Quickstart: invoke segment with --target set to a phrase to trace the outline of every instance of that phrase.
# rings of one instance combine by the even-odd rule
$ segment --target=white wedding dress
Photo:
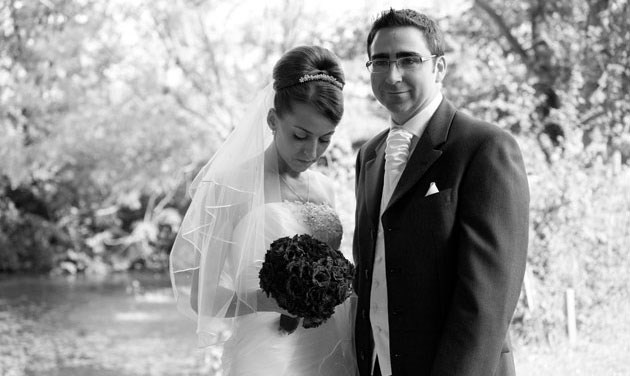
[[[306,329],[300,325],[291,335],[279,332],[279,322],[280,314],[275,312],[258,312],[237,317],[232,335],[224,345],[223,358],[223,376],[284,376],[333,376],[356,375],[356,364],[352,338],[354,317],[352,310],[353,297],[336,307],[334,316],[318,327]],[[309,234],[335,247],[339,246],[342,234],[341,224],[335,211],[327,205],[295,202],[276,202],[264,204],[265,219],[264,232],[266,245],[281,237],[299,234]],[[265,254],[255,255],[253,264],[247,266],[247,285],[252,290],[260,289],[258,276]],[[247,232],[243,224],[248,221],[241,220],[234,230],[234,240],[238,241],[240,235]]]

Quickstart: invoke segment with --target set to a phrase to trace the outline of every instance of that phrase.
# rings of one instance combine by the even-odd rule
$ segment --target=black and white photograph
[[[0,0],[0,376],[630,376],[630,2],[626,0],[422,0],[240,0]]]

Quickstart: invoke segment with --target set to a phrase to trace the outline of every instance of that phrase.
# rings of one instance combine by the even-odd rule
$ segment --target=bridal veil
[[[273,138],[267,124],[267,111],[273,107],[274,93],[273,86],[269,84],[259,92],[253,101],[242,111],[245,115],[210,161],[203,167],[194,180],[190,189],[192,201],[182,223],[170,255],[170,272],[178,309],[196,322],[199,346],[203,347],[221,343],[228,339],[235,323],[233,317],[257,311],[257,293],[248,288],[246,268],[252,264],[254,255],[263,253],[267,246],[264,239],[265,195],[268,201],[280,201],[279,182],[275,174],[268,175],[265,182],[265,170],[264,151]],[[245,228],[245,234],[240,234],[238,244],[232,240],[233,227],[240,221],[245,221],[240,227]]]

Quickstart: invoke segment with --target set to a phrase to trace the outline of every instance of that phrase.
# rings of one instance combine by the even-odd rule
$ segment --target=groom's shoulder
[[[513,135],[507,130],[495,124],[472,115],[464,110],[463,111],[458,109],[453,119],[452,125],[449,133],[454,138],[465,140],[466,142],[470,142],[474,140],[479,140],[479,141],[491,139],[498,140],[512,139]]]

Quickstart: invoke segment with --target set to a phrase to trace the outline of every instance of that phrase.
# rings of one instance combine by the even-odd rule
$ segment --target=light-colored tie
[[[382,374],[391,375],[391,369],[389,341],[388,306],[384,238],[382,222],[379,222],[373,270],[373,277],[370,295],[370,318],[374,335],[375,349],[373,356],[373,362],[378,354]],[[390,130],[386,141],[385,156],[384,179],[380,213],[383,213],[388,204],[408,159],[410,142],[413,136],[411,133],[398,127]]]
[[[383,193],[382,203],[386,205],[391,197],[408,159],[410,142],[413,136],[411,133],[402,128],[393,128],[389,133],[386,141],[385,158],[385,171]]]

